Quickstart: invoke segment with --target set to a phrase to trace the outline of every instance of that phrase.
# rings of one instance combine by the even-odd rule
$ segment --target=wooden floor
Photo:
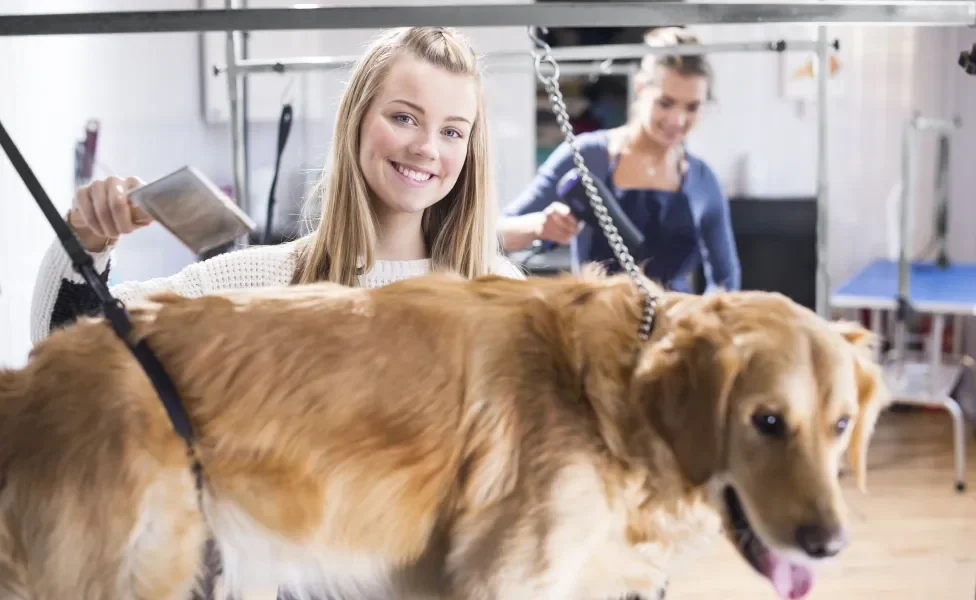
[[[970,429],[967,436],[967,491],[958,494],[954,488],[950,419],[943,413],[913,413],[887,413],[879,423],[869,456],[868,495],[857,492],[850,477],[844,481],[851,513],[851,542],[846,551],[819,573],[817,584],[806,600],[976,600],[976,442]],[[727,542],[719,540],[705,557],[675,573],[667,600],[776,600],[778,596],[766,580],[754,574]]]

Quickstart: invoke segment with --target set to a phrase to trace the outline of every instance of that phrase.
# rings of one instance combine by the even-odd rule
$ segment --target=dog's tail
[[[15,424],[13,413],[23,402],[23,396],[27,393],[26,374],[20,370],[0,368],[0,600],[29,600],[26,566],[18,558],[17,546],[13,528],[18,520],[13,511],[15,490],[10,479],[10,469],[13,453],[11,449],[4,449],[4,441],[10,437],[6,435]]]

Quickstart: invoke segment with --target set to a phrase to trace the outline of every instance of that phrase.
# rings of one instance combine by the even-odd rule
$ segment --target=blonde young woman
[[[438,270],[450,270],[468,277],[491,273],[520,278],[524,275],[501,255],[496,228],[496,201],[490,176],[488,140],[484,99],[476,55],[466,40],[449,28],[422,27],[390,30],[379,37],[356,65],[338,111],[329,167],[320,185],[323,207],[317,232],[283,245],[248,248],[192,264],[174,276],[113,286],[112,295],[124,301],[167,289],[190,297],[226,290],[329,280],[352,286],[373,287]],[[99,180],[79,189],[67,219],[106,278],[113,249],[120,236],[150,224],[149,217],[127,202],[126,193],[143,182],[134,177]],[[75,273],[61,245],[55,239],[41,263],[32,306],[32,339],[37,342],[52,330],[100,308],[96,298]]]

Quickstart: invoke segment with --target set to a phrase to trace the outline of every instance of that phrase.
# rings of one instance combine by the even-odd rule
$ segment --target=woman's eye
[[[842,435],[847,429],[851,419],[846,416],[839,419],[835,424],[835,434],[838,436]]]
[[[449,129],[444,133],[446,133],[450,136],[454,137],[459,138],[459,139],[463,137],[463,134],[459,131],[455,129]]]
[[[413,118],[408,115],[401,114],[393,115],[393,119],[401,123],[408,124],[413,123]]]

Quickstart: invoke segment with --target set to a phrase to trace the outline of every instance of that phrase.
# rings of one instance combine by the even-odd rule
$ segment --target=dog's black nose
[[[832,557],[839,553],[847,544],[847,535],[843,529],[830,529],[816,525],[801,525],[796,532],[796,539],[798,544],[803,551],[813,558],[823,558]]]

